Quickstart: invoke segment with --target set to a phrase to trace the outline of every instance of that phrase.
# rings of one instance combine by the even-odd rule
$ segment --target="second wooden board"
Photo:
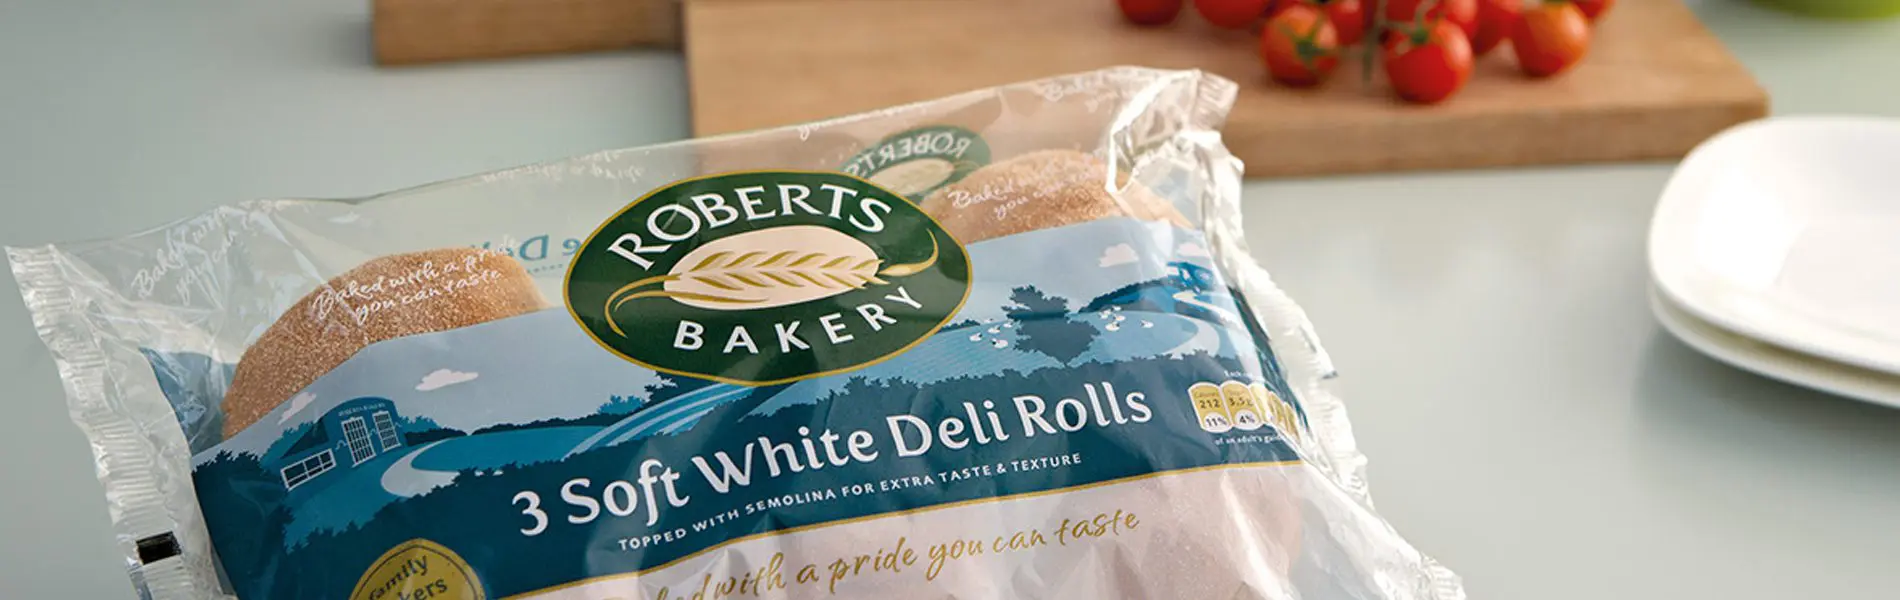
[[[1469,87],[1445,105],[1422,107],[1398,103],[1378,77],[1363,84],[1356,60],[1348,60],[1330,83],[1315,91],[1290,90],[1267,80],[1251,33],[1212,29],[1188,8],[1172,26],[1140,29],[1124,23],[1111,0],[692,0],[685,5],[687,54],[695,134],[707,135],[801,122],[911,102],[994,85],[1118,65],[1204,69],[1243,84],[1224,141],[1248,166],[1248,176],[1297,176],[1361,172],[1678,158],[1714,132],[1767,114],[1766,92],[1679,0],[1624,2],[1599,25],[1591,53],[1577,69],[1550,80],[1530,80],[1518,74],[1507,47],[1480,60]]]

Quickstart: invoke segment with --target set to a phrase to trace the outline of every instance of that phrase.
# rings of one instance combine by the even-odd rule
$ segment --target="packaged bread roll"
[[[1045,150],[1018,156],[981,168],[967,178],[936,190],[922,204],[923,209],[968,243],[998,237],[1113,217],[1124,217],[1190,227],[1185,217],[1167,200],[1156,195],[1139,181],[1133,181],[1125,174],[1111,178],[1101,159],[1077,151]]]
[[[1370,507],[1360,458],[1300,312],[1241,247],[1237,190],[1241,169],[1214,135],[1234,97],[1233,83],[1197,72],[1122,68],[1027,82],[879,112],[735,136],[610,152],[466,178],[356,202],[274,201],[237,204],[152,232],[98,241],[8,250],[29,307],[66,383],[76,421],[90,438],[141,598],[480,598],[685,600],[842,598],[1081,599],[1207,598],[1441,600],[1464,598],[1458,578],[1400,538]]]
[[[548,306],[522,264],[498,252],[469,248],[448,248],[385,256],[366,263],[339,276],[303,297],[247,348],[237,365],[222,404],[224,435],[229,436],[255,423],[259,418],[368,345],[395,338],[464,327],[539,310]]]

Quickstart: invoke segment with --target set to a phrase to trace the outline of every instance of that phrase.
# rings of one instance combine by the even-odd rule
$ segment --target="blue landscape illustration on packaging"
[[[1263,384],[1298,410],[1298,405],[1247,306],[1219,275],[1200,234],[1159,223],[1110,219],[972,244],[968,248],[975,270],[970,297],[948,326],[897,358],[848,373],[765,387],[745,387],[655,373],[599,349],[560,308],[370,346],[237,435],[219,441],[216,408],[231,367],[200,355],[148,351],[161,386],[176,406],[194,452],[197,486],[218,547],[235,585],[264,597],[322,597],[304,585],[320,576],[287,570],[288,561],[264,558],[353,543],[373,557],[386,537],[376,526],[461,488],[504,490],[519,472],[599,461],[625,473],[655,448],[704,446],[710,429],[774,428],[776,419],[822,424],[842,419],[820,405],[876,397],[917,396],[923,389],[942,399],[996,397],[990,390],[1030,382],[1114,393],[1120,381],[1157,383],[1178,395],[1194,382],[1236,378]],[[496,593],[518,593],[574,573],[552,572],[489,580]],[[1215,462],[1297,458],[1284,442],[1250,451],[1210,459]],[[1095,442],[1103,453],[1132,453],[1127,440],[1105,437]],[[517,526],[521,506],[501,502],[496,516],[508,516],[506,532]],[[1193,421],[1170,404],[1162,417]],[[1051,479],[1034,485],[1078,484]]]

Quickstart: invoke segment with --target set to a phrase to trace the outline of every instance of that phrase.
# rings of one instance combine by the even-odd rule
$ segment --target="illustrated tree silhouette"
[[[438,440],[464,436],[465,432],[451,428],[444,427],[429,417],[425,416],[414,416],[412,417],[399,417],[398,422],[404,443],[409,446],[418,446]]]
[[[1011,304],[1002,308],[1010,318],[1021,323],[1017,328],[1019,338],[1018,347],[1027,351],[1039,352],[1066,364],[1086,351],[1100,331],[1092,325],[1075,320],[1068,309],[1068,299],[1057,296],[1050,296],[1033,286],[1013,287],[1010,299]]]
[[[608,400],[600,406],[597,412],[610,414],[621,415],[629,414],[644,406],[646,402],[645,397],[639,394],[616,395],[610,395]]]

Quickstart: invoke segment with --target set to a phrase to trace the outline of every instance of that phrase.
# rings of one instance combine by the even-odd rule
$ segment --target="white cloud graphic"
[[[1137,262],[1137,256],[1131,245],[1124,243],[1108,247],[1103,253],[1099,261],[1099,267],[1110,267]]]
[[[305,391],[293,396],[288,402],[288,406],[280,417],[280,425],[289,422],[293,416],[300,412],[317,398],[312,392]]]
[[[460,372],[449,369],[439,369],[426,375],[416,387],[416,391],[430,391],[474,380],[480,375],[474,372]]]
[[[1186,242],[1177,247],[1177,254],[1184,257],[1200,257],[1204,258],[1211,257],[1211,254],[1207,248],[1196,242]]]

